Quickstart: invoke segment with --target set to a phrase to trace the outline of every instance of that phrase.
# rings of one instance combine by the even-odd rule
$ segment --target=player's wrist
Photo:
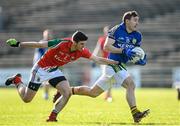
[[[17,41],[17,45],[16,43],[17,47],[21,47],[19,46],[21,45],[19,41]]]
[[[16,43],[11,45],[11,47],[20,47],[20,42],[18,40]]]
[[[124,48],[121,49],[120,47],[120,52],[121,54],[125,54],[125,50],[126,52],[125,48],[123,49]]]
[[[131,49],[125,48],[123,49],[122,50],[122,54],[127,55],[125,56],[129,56],[130,50]]]

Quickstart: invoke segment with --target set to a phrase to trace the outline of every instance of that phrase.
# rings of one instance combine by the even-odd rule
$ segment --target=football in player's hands
[[[135,52],[135,56],[131,58],[133,59],[131,60],[130,61],[130,62],[135,63],[139,61],[140,59],[143,60],[145,56],[145,54],[144,50],[140,47],[136,47],[131,50],[134,52]]]

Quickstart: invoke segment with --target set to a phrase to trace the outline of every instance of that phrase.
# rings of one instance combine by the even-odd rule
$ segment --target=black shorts
[[[67,80],[64,76],[59,76],[61,77],[57,77],[49,80],[49,84],[54,87],[56,88],[56,86],[59,82]]]
[[[51,79],[48,81],[50,85],[56,88],[56,86],[59,82],[67,80],[64,76],[59,76],[61,77],[56,77]],[[41,85],[41,83],[37,83],[29,82],[28,88],[34,91],[38,91],[38,90]]]

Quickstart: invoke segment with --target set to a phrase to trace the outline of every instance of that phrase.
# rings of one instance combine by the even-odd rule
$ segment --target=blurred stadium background
[[[26,82],[28,78],[29,71],[32,66],[34,51],[34,49],[22,48],[10,48],[4,42],[9,38],[15,37],[18,41],[27,41],[31,40],[38,41],[42,38],[42,31],[47,28],[54,30],[55,37],[66,37],[71,35],[77,29],[84,31],[89,37],[89,41],[87,45],[92,52],[97,42],[98,36],[102,34],[102,28],[106,25],[112,26],[120,22],[122,17],[123,13],[129,10],[136,10],[140,15],[140,24],[139,29],[143,35],[143,48],[146,52],[148,56],[148,64],[144,67],[130,67],[131,71],[140,71],[133,75],[140,79],[140,85],[143,87],[172,87],[173,80],[177,79],[180,73],[180,21],[180,0],[97,0],[93,1],[89,0],[1,0],[0,7],[0,74],[1,80],[0,85],[3,86],[4,80],[9,74],[11,75],[15,72],[22,72]],[[65,72],[72,85],[73,84],[82,83],[84,76],[84,71],[89,71],[91,68],[91,64],[89,61],[81,59],[76,62],[65,66]]]

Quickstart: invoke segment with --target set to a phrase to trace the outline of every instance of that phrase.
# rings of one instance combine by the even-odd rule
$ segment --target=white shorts
[[[30,82],[40,84],[43,82],[57,77],[64,76],[64,75],[60,69],[56,68],[51,68],[47,69],[39,67],[37,64],[35,64],[32,69],[31,72],[30,78]]]
[[[122,85],[123,81],[128,77],[131,75],[127,72],[127,70],[123,68],[120,68],[117,64],[116,67],[117,65],[119,69],[114,70],[116,69],[110,66],[106,65],[105,65],[103,69],[103,73],[101,77],[95,82],[95,85],[99,86],[101,89],[106,90],[107,90],[113,86],[113,84],[116,84],[114,83]]]

